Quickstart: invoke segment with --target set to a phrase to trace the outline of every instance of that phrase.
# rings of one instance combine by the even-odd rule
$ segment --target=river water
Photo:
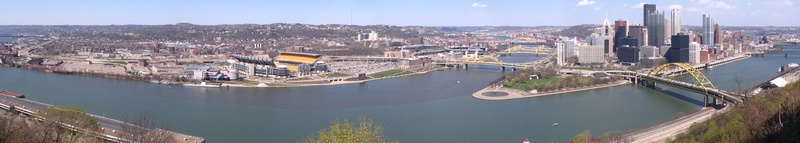
[[[626,85],[579,92],[533,98],[501,101],[486,101],[473,98],[471,94],[504,74],[495,67],[470,66],[470,69],[455,69],[390,79],[371,81],[359,84],[284,88],[196,88],[174,85],[170,86],[141,82],[71,75],[51,74],[16,68],[0,67],[0,90],[8,90],[24,94],[29,99],[49,104],[79,106],[94,114],[121,120],[144,113],[162,123],[169,123],[174,131],[206,138],[208,142],[294,142],[325,127],[334,119],[345,119],[356,120],[360,117],[368,117],[385,128],[385,137],[403,142],[519,142],[527,138],[534,142],[566,141],[576,134],[588,129],[596,135],[611,131],[628,131],[641,129],[674,119],[683,114],[689,114],[701,108],[702,98],[697,94],[668,87],[660,87],[664,92],[634,85]],[[781,54],[780,58],[770,54],[764,58],[752,58],[718,67],[705,73],[719,87],[726,87],[732,74],[746,76],[745,83],[755,83],[767,80],[776,73],[777,67],[788,63]],[[500,59],[509,62],[537,60],[541,58],[529,55],[514,55]]]

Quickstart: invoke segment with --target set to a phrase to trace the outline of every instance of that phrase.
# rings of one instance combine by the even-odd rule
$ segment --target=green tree
[[[709,130],[703,135],[702,142],[713,143],[722,141],[722,137],[725,136],[724,129],[725,128],[720,128],[718,127],[716,122],[714,121],[710,121],[708,124],[708,128]]]
[[[383,128],[379,125],[375,125],[371,119],[367,119],[363,117],[359,119],[358,125],[353,125],[355,124],[346,119],[342,123],[337,119],[332,121],[330,127],[320,130],[316,136],[309,136],[303,139],[301,142],[306,143],[345,143],[343,142],[352,143],[375,143],[396,142],[398,141],[389,141],[384,138],[383,132]]]
[[[81,108],[76,106],[53,106],[35,113],[35,116],[42,119],[39,125],[41,130],[40,133],[42,142],[75,142],[79,139],[87,136],[87,133],[98,132],[100,128],[97,122]]]
[[[585,135],[581,133],[582,134],[578,134],[574,136],[572,140],[573,142],[574,143],[587,143],[586,137]]]

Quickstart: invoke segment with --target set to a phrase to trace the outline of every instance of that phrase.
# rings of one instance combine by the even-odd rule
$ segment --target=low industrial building
[[[400,69],[408,70],[413,69],[418,69],[432,66],[432,61],[430,58],[426,57],[423,57],[419,58],[406,58],[401,60],[399,64]]]
[[[225,70],[215,69],[211,68],[213,69],[209,69],[201,70],[203,69],[193,71],[193,74],[192,79],[199,80],[236,80],[240,79],[239,76],[239,71],[235,70]]]
[[[154,74],[184,74],[184,73],[186,70],[184,66],[152,66],[151,68],[151,72]]]
[[[667,60],[663,57],[646,57],[648,58],[644,58],[639,61],[640,65],[646,67],[646,68],[650,68],[663,64],[667,63]]]

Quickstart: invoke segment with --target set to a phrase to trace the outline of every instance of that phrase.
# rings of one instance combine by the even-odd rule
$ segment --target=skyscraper
[[[641,56],[640,55],[640,49],[637,47],[633,47],[626,45],[624,45],[619,47],[618,60],[621,63],[631,64],[635,64],[639,62]]]
[[[700,63],[700,52],[702,49],[702,45],[696,42],[691,42],[689,46],[689,63],[693,64],[697,64]]]
[[[628,22],[629,21],[620,19],[614,22],[614,24],[615,34],[613,39],[614,43],[612,52],[616,53],[618,47],[617,40],[628,36],[628,28],[629,30],[628,23]]]
[[[673,35],[671,39],[671,46],[667,51],[665,57],[666,58],[668,62],[679,62],[686,63],[690,61],[690,44],[689,35],[681,34],[677,34],[679,35]]]
[[[651,13],[656,11],[656,5],[654,4],[644,4],[643,6],[643,10],[644,26],[648,26],[648,15]]]
[[[580,54],[578,56],[578,63],[582,65],[595,64],[601,64],[605,62],[603,57],[604,53],[602,45],[579,45],[578,47],[577,45]]]
[[[603,43],[601,38],[598,33],[594,33],[592,34],[586,38],[587,43],[590,45],[597,45],[602,47]]]
[[[628,29],[628,22],[629,21],[620,19],[614,22],[615,33],[616,32],[620,30],[618,28],[621,26],[625,26],[625,29]],[[626,33],[622,33],[626,35],[623,36],[628,36],[628,35],[627,31]]]
[[[639,24],[637,24],[629,26],[629,36],[632,38],[637,39],[637,43],[636,47],[642,47],[646,45],[648,45],[648,31],[646,27]]]
[[[671,18],[672,26],[671,31],[672,29],[671,35],[675,35],[681,32],[681,14],[680,9],[672,9]]]
[[[664,39],[665,41],[664,34],[665,31],[664,26],[664,17],[663,12],[654,11],[648,15],[648,21],[645,23],[649,23],[646,26],[648,30],[648,41],[649,45],[659,47],[663,45],[664,45]]]
[[[722,44],[722,32],[719,24],[714,24],[714,44]]]
[[[672,25],[670,24],[672,24],[671,20],[667,19],[665,19],[664,22],[664,33],[663,31],[665,39],[670,39],[672,34],[672,29],[671,31]]]
[[[618,29],[618,31],[615,31],[614,42],[612,43],[614,43],[612,52],[616,53],[618,48],[621,44],[620,45],[620,40],[625,38],[628,37],[626,33],[628,33],[627,30],[627,26],[620,26],[616,27]],[[634,46],[636,46],[635,44]]]
[[[702,44],[707,45],[713,45],[714,43],[713,26],[714,24],[713,19],[710,15],[706,14],[703,14],[703,24],[702,29],[703,33],[702,40]]]
[[[608,54],[610,51],[614,51],[612,49],[614,44],[613,43],[614,32],[613,30],[615,29],[611,24],[607,17],[607,15],[600,30],[600,35],[603,40],[604,44],[603,42],[604,53]]]
[[[607,15],[606,17],[601,28],[601,36],[613,36],[614,30],[615,28],[611,26],[609,19],[608,21]]]
[[[556,52],[557,61],[556,64],[560,66],[563,65],[567,65],[565,64],[566,58],[565,53],[566,49],[565,44],[563,41],[557,41],[559,42],[555,42]]]
[[[575,47],[577,44],[577,40],[570,38],[562,37],[561,41],[559,41],[555,43],[557,52],[556,57],[557,55],[557,64],[560,65],[564,65],[568,64],[566,59],[570,57],[575,56]]]

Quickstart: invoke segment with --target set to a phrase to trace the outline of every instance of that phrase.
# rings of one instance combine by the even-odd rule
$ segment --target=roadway
[[[23,56],[32,57],[38,57],[38,55],[34,55],[32,56],[30,55],[30,51],[40,48],[44,47],[42,46],[51,43],[57,40],[57,38],[54,38],[46,42],[37,44],[32,46],[29,46],[20,50],[19,49],[18,56],[23,57]]]
[[[39,111],[47,109],[50,105],[20,98],[16,98],[3,95],[3,99],[2,104],[9,105],[13,105],[17,108],[24,109],[35,113]],[[123,130],[122,124],[126,124],[126,123],[119,121],[98,116],[91,115],[98,123],[104,130],[121,131]]]
[[[0,103],[0,104],[7,105],[12,105],[16,108],[20,109],[25,112],[30,112],[24,114],[34,114],[39,111],[44,110],[53,105],[50,105],[34,101],[21,98],[17,98],[2,94],[0,94],[0,97],[4,99]],[[133,125],[124,122],[112,119],[94,115],[90,114],[90,115],[100,126],[106,137],[110,135],[115,138],[119,139],[118,135],[125,129],[122,125]],[[186,138],[185,142],[204,142],[204,138],[190,136],[177,133],[173,132],[177,140]],[[151,131],[155,129],[150,129],[139,126],[132,126],[134,127],[148,131]]]
[[[715,114],[724,112],[728,110],[728,106],[721,110],[717,110],[713,108],[707,107],[708,108],[703,108],[699,111],[689,115],[681,117],[677,119],[645,129],[624,135],[623,134],[623,138],[633,143],[643,143],[664,142],[669,139],[685,131],[692,125],[696,123],[702,122],[711,118]]]

